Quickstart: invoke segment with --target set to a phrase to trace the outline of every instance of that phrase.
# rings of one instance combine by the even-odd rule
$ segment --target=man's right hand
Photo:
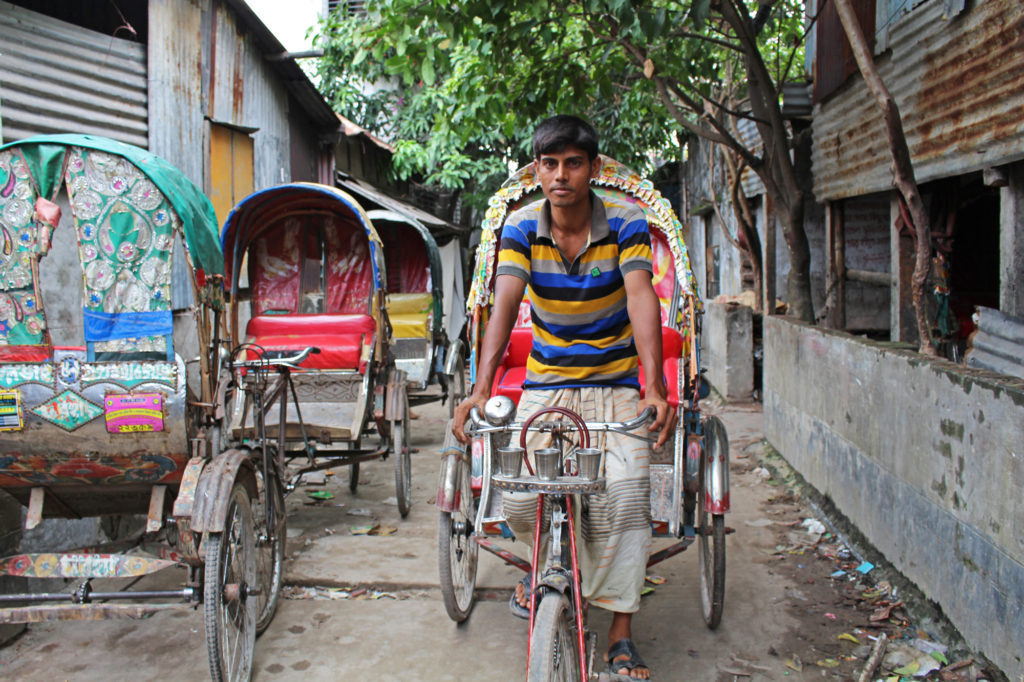
[[[470,442],[470,438],[465,432],[464,428],[469,416],[471,409],[475,406],[482,414],[487,398],[473,395],[470,395],[455,408],[453,416],[451,429],[453,434],[460,443],[467,444]]]

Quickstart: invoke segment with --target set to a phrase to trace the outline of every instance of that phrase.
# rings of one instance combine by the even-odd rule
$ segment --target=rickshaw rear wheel
[[[403,406],[401,414],[391,425],[391,448],[394,455],[396,494],[398,509],[403,519],[410,513],[412,502],[411,469],[411,449],[408,445],[406,429],[408,425],[409,413],[408,402],[403,390],[401,401]]]
[[[570,681],[579,680],[581,676],[579,668],[580,656],[575,624],[575,615],[570,602],[566,596],[556,591],[548,591],[542,597],[536,613],[534,628],[530,637],[530,652],[528,664],[528,682]]]
[[[226,682],[249,679],[252,667],[256,630],[256,611],[252,596],[247,592],[257,584],[255,548],[255,531],[249,490],[241,482],[236,482],[230,495],[224,529],[222,533],[210,533],[206,541],[204,596],[205,632],[211,677],[216,682]]]
[[[257,579],[261,592],[258,596],[249,598],[255,599],[256,609],[256,635],[262,634],[269,626],[275,614],[283,578],[283,561],[287,532],[287,527],[283,487],[278,477],[272,473],[269,485],[264,486],[263,493],[253,511],[256,536],[256,561]],[[273,534],[267,526],[266,504],[272,504],[273,518]]]
[[[475,588],[477,573],[479,547],[472,537],[474,517],[468,467],[462,465],[457,486],[458,508],[452,512],[440,511],[438,535],[439,563],[439,581],[446,610],[450,618],[457,623],[465,622],[475,604]]]

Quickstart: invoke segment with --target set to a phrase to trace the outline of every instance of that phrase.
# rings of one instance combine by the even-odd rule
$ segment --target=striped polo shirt
[[[576,261],[570,262],[559,252],[551,237],[549,204],[545,198],[514,212],[503,226],[496,273],[513,275],[527,282],[533,328],[533,341],[524,388],[559,388],[596,386],[626,386],[639,388],[638,375],[639,362],[627,309],[623,275],[634,270],[653,272],[650,234],[645,216],[637,206],[599,197],[591,191],[592,219],[589,240]]]

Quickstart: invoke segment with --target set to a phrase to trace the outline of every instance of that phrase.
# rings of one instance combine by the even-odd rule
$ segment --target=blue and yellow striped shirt
[[[559,388],[601,385],[638,387],[639,362],[627,309],[623,275],[633,270],[653,271],[650,234],[646,218],[639,208],[630,204],[602,198],[591,192],[592,214],[590,237],[583,251],[573,263],[564,257],[552,241],[550,227],[550,208],[546,200],[537,201],[513,213],[503,226],[496,273],[513,275],[527,282],[533,328],[533,341],[524,388]]]

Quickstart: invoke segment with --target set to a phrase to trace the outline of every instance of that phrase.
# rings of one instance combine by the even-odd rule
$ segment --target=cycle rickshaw
[[[439,400],[448,404],[450,414],[466,395],[465,362],[462,342],[458,339],[449,339],[443,325],[442,305],[444,296],[441,258],[436,241],[426,226],[414,218],[390,210],[371,210],[368,214],[383,241],[388,276],[387,287],[387,311],[392,327],[393,351],[396,366],[405,372],[409,403],[411,407]]]
[[[255,405],[253,391],[237,391],[232,402],[230,436],[235,443],[256,440],[257,420],[265,418],[267,428],[282,427],[281,455],[296,471],[286,488],[304,474],[337,466],[350,466],[349,489],[357,489],[360,462],[394,456],[397,504],[403,518],[411,507],[411,463],[406,431],[409,411],[405,371],[395,365],[392,332],[386,305],[386,269],[381,239],[361,206],[349,194],[330,186],[307,183],[290,183],[256,191],[234,206],[221,232],[230,291],[230,325],[232,337],[244,341],[245,357],[254,360],[292,355],[308,347],[316,347],[291,374],[290,401],[283,412],[263,414],[270,404]]]
[[[220,363],[224,265],[213,207],[203,193],[171,165],[143,149],[90,135],[51,135],[23,140],[0,148],[0,443],[0,487],[27,508],[25,525],[31,529],[46,519],[141,515],[146,520],[139,535],[97,547],[20,554],[0,559],[0,570],[12,577],[75,581],[75,589],[0,595],[0,623],[146,617],[162,610],[203,606],[212,679],[248,679],[256,636],[272,619],[280,575],[269,570],[282,535],[259,463],[249,450],[222,448],[223,416]],[[177,589],[122,589],[120,578],[135,580],[173,565],[187,568],[188,579]],[[171,280],[175,267],[188,278]]]
[[[533,343],[528,300],[524,302],[493,384],[485,416],[475,415],[466,432],[475,431],[471,446],[461,447],[449,433],[443,452],[438,491],[440,580],[446,611],[456,623],[467,619],[473,606],[479,548],[531,574],[533,585],[538,585],[530,610],[529,679],[590,679],[597,634],[586,635],[575,557],[571,499],[603,489],[603,477],[574,475],[540,476],[527,459],[525,474],[501,460],[509,455],[522,458],[527,430],[545,430],[551,434],[556,455],[577,467],[588,453],[588,431],[629,432],[643,425],[642,418],[625,423],[587,423],[559,408],[548,408],[510,424],[526,373],[525,366]],[[665,455],[651,459],[651,514],[653,535],[671,542],[648,557],[649,567],[698,543],[702,613],[708,628],[717,628],[723,611],[725,578],[725,513],[729,508],[728,443],[725,428],[717,417],[700,414],[699,399],[707,393],[701,390],[698,337],[701,309],[679,222],[670,205],[651,184],[623,165],[602,155],[602,169],[590,185],[597,195],[635,204],[644,211],[650,227],[654,260],[654,285],[662,305],[663,368],[671,403],[679,412],[678,426]],[[471,381],[475,380],[475,361],[487,322],[501,229],[508,214],[542,196],[534,163],[514,173],[489,201],[468,301],[471,322],[469,336]],[[539,575],[537,536],[532,559],[519,558],[491,538],[511,535],[502,512],[502,490],[538,493],[538,522],[546,496],[559,502],[563,514],[551,513],[552,548],[547,571]],[[546,411],[562,412],[552,421]]]

